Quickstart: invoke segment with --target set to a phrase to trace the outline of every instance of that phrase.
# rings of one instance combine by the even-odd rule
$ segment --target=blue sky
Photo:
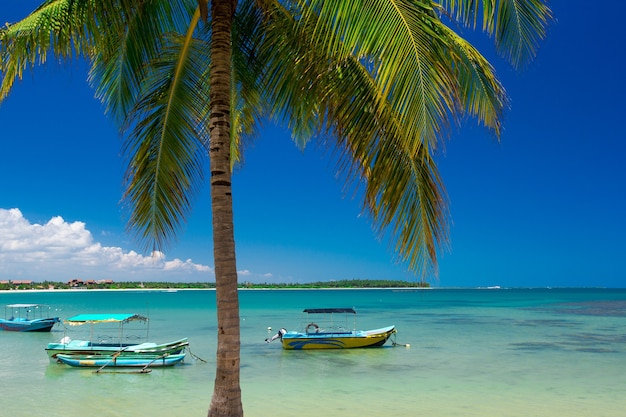
[[[626,40],[621,21],[626,12],[626,4],[616,1],[604,8],[590,8],[585,0],[551,2],[556,18],[535,62],[519,73],[495,56],[489,43],[479,35],[471,35],[496,68],[512,100],[500,144],[472,120],[454,134],[437,160],[450,198],[451,219],[450,248],[440,257],[439,276],[430,278],[434,287],[472,286],[626,286],[626,135],[623,123],[626,106]],[[0,107],[0,279],[67,280],[74,278],[161,281],[214,281],[208,184],[198,196],[192,214],[173,246],[159,259],[149,257],[125,230],[125,217],[120,203],[124,162],[120,157],[121,139],[87,84],[85,65],[48,63],[16,84],[11,95]],[[291,143],[288,132],[267,125],[258,140],[247,149],[245,164],[234,176],[235,233],[240,281],[289,283],[352,278],[417,280],[403,265],[396,264],[388,241],[378,241],[367,218],[361,215],[361,202],[344,195],[341,182],[334,178],[334,167],[322,151],[311,147],[301,152]],[[13,22],[32,10],[40,1],[4,0],[0,9],[0,22]]]

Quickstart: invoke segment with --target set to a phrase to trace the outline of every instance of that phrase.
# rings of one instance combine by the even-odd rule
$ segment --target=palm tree
[[[129,226],[148,249],[161,250],[171,241],[190,211],[194,193],[202,183],[204,158],[209,154],[218,327],[217,368],[209,416],[243,416],[239,378],[240,359],[239,314],[232,206],[231,170],[241,160],[243,139],[253,137],[260,120],[288,124],[299,147],[315,139],[335,151],[346,185],[363,190],[363,206],[378,231],[394,241],[397,258],[424,278],[436,271],[437,252],[447,243],[447,196],[432,157],[449,132],[469,115],[499,136],[508,98],[490,63],[469,43],[457,33],[459,29],[478,25],[494,38],[499,51],[516,67],[532,59],[552,14],[542,0],[441,0],[352,0],[348,1],[290,0],[47,0],[26,18],[0,30],[0,101],[6,97],[15,81],[26,69],[46,60],[48,52],[61,59],[85,58],[91,65],[89,80],[126,137],[125,152],[129,159],[125,200],[130,210]]]

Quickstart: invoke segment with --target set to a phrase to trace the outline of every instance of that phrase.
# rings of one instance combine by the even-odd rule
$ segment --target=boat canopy
[[[303,310],[304,313],[315,314],[341,313],[349,313],[356,314],[356,312],[354,308],[319,308],[315,309],[307,309]]]
[[[117,322],[126,323],[132,321],[148,321],[148,318],[137,314],[82,314],[66,319],[65,322],[71,325],[80,325],[89,323],[90,324],[108,322]]]

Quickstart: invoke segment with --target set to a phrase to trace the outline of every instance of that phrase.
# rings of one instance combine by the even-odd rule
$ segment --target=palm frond
[[[301,17],[293,18],[291,11],[278,5],[268,15],[269,53],[277,59],[269,61],[268,86],[269,101],[279,105],[273,110],[280,115],[288,115],[295,124],[303,119],[316,131],[327,130],[326,140],[337,139],[331,146],[338,150],[340,156],[338,169],[350,184],[365,183],[364,210],[371,215],[379,235],[389,230],[400,260],[407,263],[410,269],[426,275],[436,264],[436,252],[447,240],[447,204],[443,187],[429,152],[428,142],[421,137],[423,130],[406,122],[407,106],[399,106],[393,95],[378,78],[369,61],[337,39],[328,34],[333,32],[315,18],[315,13],[309,13],[306,20]],[[288,36],[296,29],[298,36]],[[320,47],[319,42],[334,47]],[[324,33],[322,41],[315,36]]]
[[[384,1],[370,0],[355,0],[344,4],[338,14],[329,2],[311,0],[306,2],[308,6],[307,18],[316,19],[315,47],[331,51],[338,49],[359,59],[373,75],[384,99],[388,101],[400,117],[408,138],[413,138],[411,145],[414,151],[424,145],[436,149],[439,143],[449,130],[450,123],[460,119],[461,111],[458,105],[458,90],[455,75],[445,63],[448,41],[439,27],[441,23],[428,2],[401,0]],[[377,30],[371,30],[372,24]]]
[[[478,122],[491,129],[498,139],[502,132],[503,113],[509,107],[509,101],[505,89],[498,79],[492,65],[467,41],[448,28],[442,25],[441,30],[446,33],[448,41],[448,61],[456,76],[459,88],[458,100],[466,115],[475,118]]]
[[[317,90],[324,87],[318,82],[317,66],[324,64],[315,61],[315,57],[305,49],[310,45],[301,41],[300,35],[296,30],[306,22],[299,18],[295,5],[275,0],[258,1],[262,8],[264,18],[262,31],[264,35],[259,43],[256,58],[265,65],[260,75],[263,80],[263,92],[270,119],[282,124],[286,124],[298,146],[304,148],[309,139],[322,128],[323,117],[317,104],[314,99],[323,95],[323,91]]]
[[[106,109],[118,124],[122,124],[141,91],[141,84],[151,60],[155,59],[164,46],[163,34],[176,31],[178,21],[185,20],[188,24],[189,16],[193,13],[193,9],[180,9],[180,2],[166,2],[155,0],[138,1],[134,7],[128,7],[123,18],[116,19],[117,31],[99,39],[97,52],[93,58],[93,63],[89,76],[90,83],[96,90],[96,96],[102,100]]]
[[[127,188],[124,198],[132,210],[128,227],[136,232],[139,240],[151,245],[153,250],[162,250],[171,240],[189,212],[193,198],[203,177],[203,166],[206,156],[200,135],[204,132],[199,126],[202,122],[202,113],[208,101],[208,92],[202,85],[205,72],[206,51],[192,36],[200,16],[197,10],[185,36],[172,34],[156,60],[152,61],[150,70],[146,74],[143,93],[129,116],[129,126],[135,126],[128,139],[125,152],[131,158],[126,176]]]
[[[94,41],[94,33],[97,29],[97,22],[94,11],[96,1],[48,0],[24,19],[16,23],[8,25],[0,30],[0,71],[3,77],[0,87],[0,101],[6,98],[16,78],[21,80],[25,70],[46,62],[50,51],[60,59],[68,59],[78,56],[88,56]]]
[[[231,100],[231,168],[238,164],[242,164],[244,156],[244,147],[246,143],[256,137],[258,124],[270,113],[269,107],[262,100],[262,93],[261,74],[263,73],[264,63],[258,53],[259,46],[262,41],[262,13],[256,5],[256,0],[245,0],[239,2],[237,13],[234,18],[233,31],[233,42],[235,46],[232,51]]]
[[[551,10],[543,0],[441,0],[442,8],[446,10],[460,22],[474,28],[482,20],[482,29],[494,36],[497,49],[501,55],[515,67],[519,67],[531,61],[536,55],[539,42],[545,38],[547,33],[547,27],[553,18]]]
[[[403,129],[402,119],[388,102],[376,99],[380,94],[377,85],[368,72],[355,60],[348,60],[340,73],[342,80],[338,80],[338,72],[328,74],[328,79],[333,86],[334,97],[329,97],[329,112],[336,124],[335,129],[340,140],[336,145],[342,156],[339,170],[350,182],[359,184],[361,177],[365,182],[364,210],[372,216],[373,223],[380,236],[387,234],[395,244],[394,251],[401,262],[406,262],[410,270],[425,276],[437,270],[437,254],[447,241],[447,200],[442,182],[426,145],[415,151],[412,145],[416,139],[406,137],[409,133]],[[359,99],[350,101],[340,100],[346,94]],[[363,102],[372,104],[364,107]]]

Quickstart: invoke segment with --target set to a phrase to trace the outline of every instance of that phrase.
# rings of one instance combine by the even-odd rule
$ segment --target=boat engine
[[[281,328],[276,335],[275,335],[270,338],[266,338],[264,342],[269,343],[277,339],[278,338],[282,338],[282,337],[286,332],[287,334],[287,330],[283,328]]]

